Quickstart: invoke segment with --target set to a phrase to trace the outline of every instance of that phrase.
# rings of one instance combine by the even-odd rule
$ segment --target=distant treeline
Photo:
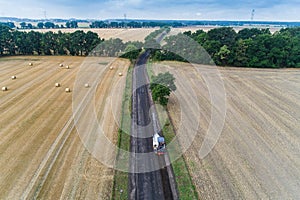
[[[49,32],[43,33],[31,31],[27,33],[27,32],[20,31],[14,30],[5,25],[0,25],[0,56],[9,55],[86,55],[100,43],[104,40],[100,39],[97,34],[90,31],[86,33],[82,31],[76,31],[72,33],[63,33],[60,31],[57,33]]]
[[[248,28],[235,32],[233,28],[227,27],[222,27],[205,32],[201,30],[194,32],[189,31],[172,36],[165,39],[166,44],[161,47],[161,50],[154,50],[151,57],[155,60],[170,60],[187,61],[206,64],[212,64],[212,60],[216,65],[227,66],[252,67],[269,68],[300,67],[300,28],[286,28],[272,34],[270,33],[269,29],[259,29],[255,28],[249,29]],[[188,37],[193,39],[197,43],[189,41]]]
[[[161,27],[165,26],[174,27],[181,27],[186,26],[182,23],[178,22],[156,22],[148,21],[150,22],[130,21],[126,22],[122,21],[123,22],[113,21],[95,21],[90,23],[89,27],[92,28],[146,28]],[[64,23],[66,24],[56,24],[52,22],[46,21],[48,22],[38,22],[35,26],[31,23],[21,22],[18,27],[12,22],[0,22],[0,24],[5,25],[11,28],[24,29],[53,29],[74,28],[78,28],[78,22],[74,20],[75,21],[68,21]]]
[[[59,30],[57,34],[51,31],[44,33],[32,31],[26,32],[11,29],[6,25],[0,24],[0,56],[19,55],[70,55],[85,56],[89,55],[96,56],[108,56],[112,57],[117,56],[121,56],[125,58],[133,59],[137,57],[144,44],[136,41],[124,43],[121,39],[111,39],[104,41],[104,39],[99,38],[98,34],[90,31],[86,33],[82,30],[78,30],[72,33],[63,33]]]
[[[114,21],[110,22],[106,21],[94,21],[90,26],[90,28],[139,28],[158,27],[162,27],[166,26],[173,27],[181,27],[186,26],[182,23],[178,22],[165,22],[153,21],[145,22],[137,21],[123,22],[125,21],[120,22]]]
[[[211,20],[206,20],[204,21],[189,21],[184,24],[187,24],[189,26],[193,26],[197,25],[202,26],[263,26],[282,27],[298,27],[300,26],[300,22],[289,22],[263,21],[227,21],[217,20],[209,21]]]
[[[20,27],[16,27],[16,25],[12,22],[0,22],[0,24],[7,26],[11,28],[24,29],[44,29],[42,28],[49,29],[53,29],[70,28],[78,28],[78,22],[76,21],[69,21],[64,24],[66,25],[61,24],[61,25],[56,24],[52,22],[38,22],[36,26],[35,26],[31,23],[22,22],[18,25],[20,25]]]
[[[12,29],[5,25],[0,25],[0,56],[7,55],[80,55],[85,56],[89,54],[97,56],[120,56],[135,60],[142,48],[152,49],[151,54],[152,59],[160,61],[165,60],[190,61],[195,63],[210,64],[214,63],[218,65],[225,66],[254,67],[269,68],[300,67],[300,28],[286,28],[271,34],[269,29],[248,28],[235,32],[233,28],[227,27],[212,29],[207,32],[200,30],[193,32],[189,31],[170,36],[165,38],[163,47],[158,42],[163,36],[170,31],[170,28],[164,27],[155,31],[146,37],[144,43],[140,42],[129,42],[125,43],[119,39],[112,39],[105,41],[96,34],[90,31],[86,33],[82,31],[76,31],[72,33],[63,33],[60,31],[57,33],[49,32],[43,33],[31,31],[27,33]]]
[[[217,20],[151,20],[143,19],[145,20],[137,19],[108,19],[106,20],[102,20],[106,23],[113,22],[119,22],[117,23],[123,22],[128,23],[135,22],[142,23],[144,22],[149,23],[151,22],[170,26],[174,25],[179,24],[186,26],[193,26],[198,25],[203,26],[252,26],[259,26],[282,27],[295,27],[300,26],[300,22],[273,21],[259,21],[247,20],[243,21]],[[91,24],[91,23],[96,21],[94,20],[88,19],[74,19],[76,18],[68,19],[56,19],[54,18],[46,20],[47,19],[32,19],[24,18],[4,17],[0,17],[0,21],[5,22],[5,21],[12,22],[16,22],[20,23],[23,22],[30,23],[49,22],[57,23],[61,24],[65,24],[66,22],[75,21],[79,23]]]

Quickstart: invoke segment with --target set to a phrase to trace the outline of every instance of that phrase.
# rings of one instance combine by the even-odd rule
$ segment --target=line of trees
[[[272,34],[270,33],[269,29],[245,28],[236,33],[232,27],[223,27],[204,32],[202,29],[195,32],[188,31],[165,39],[166,44],[161,49],[156,51],[152,54],[152,58],[156,60],[170,60],[187,61],[187,60],[206,64],[210,64],[211,60],[204,55],[208,55],[202,52],[205,50],[212,59],[217,65],[226,66],[255,67],[268,68],[300,67],[300,28],[286,28]],[[188,36],[198,43],[202,48],[197,47],[189,42],[185,36]],[[180,53],[173,53],[163,49],[173,49],[174,51]],[[179,56],[178,54],[183,55],[185,56]]]
[[[22,22],[20,24],[20,28],[23,29],[37,29],[35,28],[44,29],[42,28],[49,29],[53,29],[70,28],[78,28],[78,22],[76,21],[69,21],[65,23],[65,25],[62,24],[60,25],[47,21],[49,22],[38,22],[36,26],[35,26],[30,23]],[[9,25],[10,28],[14,28],[16,27],[13,22],[9,22],[13,24],[14,25]],[[4,25],[8,25],[9,24],[2,24]]]
[[[89,55],[98,56],[107,56],[111,57],[118,56],[132,60],[136,59],[140,53],[144,45],[143,42],[135,41],[123,42],[120,38],[106,40],[99,38],[96,33],[89,31],[86,34],[84,31],[78,30],[72,33],[63,33],[59,31],[55,33],[51,31],[44,33],[32,31],[26,32],[14,30],[6,25],[0,24],[0,56],[15,55],[74,55],[85,56]]]
[[[8,26],[10,28],[15,28],[16,27],[14,23],[12,22],[0,22],[0,25]]]
[[[227,66],[255,67],[268,68],[300,67],[300,28],[286,28],[272,34],[270,33],[269,29],[245,29],[235,32],[231,27],[225,27],[213,29],[207,32],[200,30],[192,33],[190,31],[167,37],[164,41],[163,47],[156,41],[158,36],[165,32],[169,32],[170,28],[164,27],[155,31],[145,38],[145,42],[129,42],[125,43],[119,39],[112,39],[105,41],[99,38],[97,34],[90,31],[86,33],[82,31],[76,31],[72,33],[63,33],[59,31],[58,33],[49,32],[43,33],[31,31],[27,33],[14,30],[6,25],[0,24],[0,56],[7,55],[31,55],[35,54],[40,55],[88,55],[91,51],[92,55],[103,56],[121,56],[133,60],[138,56],[142,48],[152,49],[151,56],[153,60],[167,60],[190,61],[195,63],[212,64],[212,61],[218,65]]]
[[[27,33],[28,32],[17,31],[12,29],[5,25],[0,25],[0,56],[9,55],[79,55],[83,56],[86,55],[100,43],[105,40],[99,38],[97,34],[90,31],[86,33],[82,31],[76,31],[72,33],[63,33],[60,31],[57,33],[49,32],[43,33],[31,31]]]
[[[113,22],[105,21],[94,21],[90,26],[90,28],[141,28],[158,27],[162,27],[166,26],[175,27],[181,27],[185,26],[183,23],[179,22],[154,22],[156,21],[144,22],[137,21],[123,22],[125,21],[120,22],[112,21]]]
[[[133,21],[120,21],[122,22],[114,21],[94,21],[88,26],[91,28],[148,28],[169,26],[172,27],[181,27],[186,26],[186,25],[180,22],[159,22],[151,21],[147,22]],[[21,22],[18,27],[12,22],[1,23],[8,26],[11,28],[30,29],[43,29],[43,28],[47,29],[51,29],[72,28],[78,28],[78,21],[72,20],[74,21],[68,21],[64,24],[60,24],[60,25],[49,21],[45,22],[39,22],[35,25],[29,22],[28,23],[24,22]]]

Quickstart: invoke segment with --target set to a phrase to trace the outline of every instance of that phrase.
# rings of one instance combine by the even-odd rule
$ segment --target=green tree
[[[161,47],[159,43],[153,38],[149,38],[146,40],[145,41],[144,47],[148,49],[160,49]]]
[[[219,41],[213,40],[208,40],[204,42],[203,46],[204,48],[212,58],[213,58],[218,51],[221,47],[222,45]]]
[[[150,84],[150,88],[152,92],[152,96],[154,101],[158,102],[162,105],[165,106],[167,105],[169,96],[171,92],[176,90],[175,79],[173,75],[168,72],[164,73],[160,73],[156,76],[152,76],[152,79]]]
[[[33,25],[30,23],[28,23],[27,26],[28,29],[33,29]]]
[[[273,63],[270,60],[268,55],[272,46],[272,36],[268,34],[261,34],[263,35],[259,35],[253,39],[248,48],[247,49],[247,56],[249,59],[248,66],[251,67],[258,67],[262,68],[267,67],[273,67]]]
[[[78,28],[78,24],[77,21],[69,21],[67,22],[66,23],[66,27],[69,28]]]
[[[70,22],[66,22],[66,28],[70,28],[71,26]]]
[[[103,42],[99,45],[96,47],[95,52],[98,55],[100,55],[112,57],[118,56],[120,53],[124,51],[125,47],[125,46],[121,39],[117,38],[115,39],[110,39]]]
[[[88,31],[85,36],[86,44],[85,42],[84,48],[86,52],[85,51],[85,55],[87,55],[87,53],[92,51],[97,45],[104,41],[99,38],[98,34],[90,31]]]
[[[44,25],[44,23],[43,22],[39,22],[37,25],[37,26],[39,29],[43,29]]]
[[[138,49],[134,44],[130,44],[129,42],[125,48],[124,53],[121,57],[129,59],[132,61],[138,57],[140,53],[140,49]]]
[[[32,47],[34,52],[35,52],[39,55],[41,55],[43,50],[42,47],[42,33],[38,32],[31,31],[27,34],[28,36],[26,37],[30,38],[31,44]]]
[[[237,34],[232,27],[221,27],[223,28],[218,28],[212,29],[207,32],[207,36],[210,41],[216,41],[220,42],[221,46],[226,45],[230,50],[233,45],[234,45],[236,40]]]
[[[56,53],[57,48],[56,45],[57,44],[56,41],[56,35],[51,31],[44,33],[43,36],[42,41],[42,45],[43,51],[45,55],[55,55]]]
[[[81,57],[84,53],[84,49],[86,41],[85,38],[85,34],[84,32],[80,30],[79,32],[79,30],[70,34],[71,38],[70,37],[71,41],[70,50],[71,55],[81,55]]]
[[[46,27],[44,28],[51,29],[49,28],[54,28],[55,26],[55,24],[51,22],[45,22],[44,26]]]
[[[67,55],[69,54],[70,44],[70,33],[63,33],[60,31],[58,31],[57,38],[57,53],[60,55]]]
[[[151,87],[153,100],[160,103],[162,106],[166,106],[168,103],[168,96],[169,96],[171,92],[170,88],[166,87],[162,85],[157,84],[157,85]]]
[[[23,55],[32,55],[34,51],[33,44],[29,35],[25,32],[20,32],[22,33],[18,33],[16,44],[16,45],[18,48],[19,53]]]
[[[252,28],[248,29],[250,28],[245,28],[241,30],[240,30],[237,35],[237,39],[247,39],[254,38],[259,35],[263,34],[267,34],[271,35],[271,33],[269,29],[264,29]]]
[[[22,22],[20,23],[21,29],[25,29],[27,26],[26,22]]]
[[[231,52],[228,48],[227,45],[223,45],[220,49],[218,53],[217,52],[215,62],[219,62],[217,63],[220,64],[224,66],[228,64],[228,59]]]
[[[10,47],[9,49],[10,45],[14,44],[14,40],[13,36],[12,29],[5,25],[1,24],[0,25],[0,55],[1,55],[5,54],[4,50],[10,49],[9,55],[10,54],[12,53],[11,49]]]
[[[9,26],[8,27],[13,29],[14,27],[15,29],[15,24],[12,22],[0,22],[1,25]]]
[[[234,47],[233,53],[233,57],[230,62],[232,65],[237,66],[248,66],[249,58],[247,55],[247,50],[249,46],[249,45],[252,41],[252,39],[239,39],[236,43]]]
[[[289,55],[287,59],[287,67],[295,67],[300,68],[300,45],[299,47],[300,41],[300,37],[294,37],[292,38],[291,39],[291,49],[289,53]]]

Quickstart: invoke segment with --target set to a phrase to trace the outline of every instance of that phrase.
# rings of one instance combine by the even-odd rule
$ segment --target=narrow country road
[[[159,131],[159,126],[156,112],[150,97],[149,81],[146,69],[146,65],[150,53],[148,50],[139,57],[133,70],[132,113],[130,148],[131,153],[130,162],[129,185],[129,199],[178,199],[175,185],[175,181],[169,181],[174,179],[172,169],[170,166],[166,166],[165,156],[158,156],[153,152],[152,143],[152,137],[154,133]],[[172,172],[170,177],[170,171]]]

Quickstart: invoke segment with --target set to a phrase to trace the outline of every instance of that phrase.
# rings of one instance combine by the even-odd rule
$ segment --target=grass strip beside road
[[[184,156],[180,156],[176,161],[172,162],[172,166],[174,173],[176,181],[179,197],[182,200],[196,200],[199,198],[198,197],[195,186],[192,181],[189,171],[188,167],[184,158]],[[167,119],[164,126],[163,127],[163,131],[162,129],[166,142],[166,144],[170,143],[171,141],[175,144],[171,146],[177,149],[172,149],[168,148],[168,144],[167,146],[169,155],[170,154],[172,154],[172,152],[176,152],[181,151],[179,142],[178,142],[176,137],[175,136],[175,132],[172,123],[170,123],[169,119]]]
[[[172,163],[172,166],[176,181],[179,197],[182,200],[194,200],[198,199],[198,195],[196,191],[195,185],[193,183],[190,175],[189,170],[183,155],[182,155]],[[158,116],[161,126],[162,128],[163,126],[163,133],[167,145],[168,151],[170,158],[174,157],[173,154],[176,155],[181,152],[180,144],[176,137],[175,130],[173,125],[170,121],[170,118],[166,112],[169,112],[164,109],[158,108],[157,109]],[[147,72],[149,76],[150,81],[151,83],[152,76],[155,75],[155,74],[152,68],[152,63],[149,62],[147,65]],[[175,145],[172,145],[172,149],[168,148],[168,144],[172,141]]]
[[[127,73],[125,90],[123,95],[122,106],[121,127],[119,128],[118,135],[118,147],[128,152],[129,152],[130,148],[130,132],[131,120],[131,102],[132,80],[132,74],[133,66],[130,66]],[[122,199],[126,200],[128,197],[128,173],[123,171],[115,170],[114,176],[114,180],[112,194],[112,199]],[[122,158],[120,158],[120,154],[118,153],[116,161],[116,166],[128,166],[129,160]]]

